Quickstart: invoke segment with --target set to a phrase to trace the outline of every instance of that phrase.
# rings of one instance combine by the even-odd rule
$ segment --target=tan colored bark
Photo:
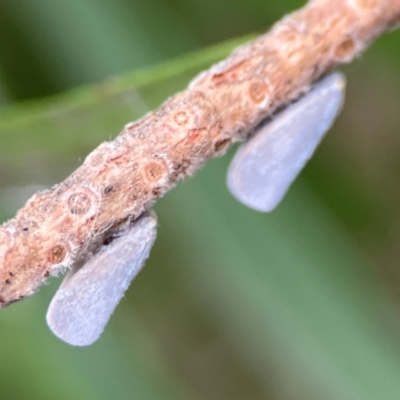
[[[56,274],[98,249],[123,222],[136,219],[178,181],[194,173],[211,157],[223,155],[231,144],[245,138],[251,129],[278,109],[307,91],[312,83],[338,64],[350,62],[367,47],[376,36],[400,22],[400,0],[314,0],[298,11],[285,17],[266,34],[233,52],[231,56],[196,77],[186,90],[169,99],[157,110],[137,122],[128,124],[119,136],[112,142],[104,142],[88,156],[82,166],[63,182],[49,190],[34,195],[12,220],[0,227],[0,308],[35,292],[48,276]]]

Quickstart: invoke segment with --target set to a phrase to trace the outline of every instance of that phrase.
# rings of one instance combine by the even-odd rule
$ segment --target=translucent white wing
[[[317,83],[312,90],[279,114],[270,122],[263,126],[246,142],[242,144],[232,161],[228,171],[227,184],[232,194],[240,201],[246,205],[257,210],[266,212],[274,209],[282,199],[288,189],[315,150],[324,135],[333,123],[340,110],[344,100],[345,77],[338,73],[333,73]]]
[[[66,276],[62,284],[52,300],[47,313],[47,323],[56,336],[70,344],[80,346],[90,345],[98,339],[118,303],[132,280],[139,272],[148,256],[156,235],[156,219],[155,214],[145,214],[122,235],[113,240],[110,244],[105,246],[95,255],[78,271],[71,270]]]

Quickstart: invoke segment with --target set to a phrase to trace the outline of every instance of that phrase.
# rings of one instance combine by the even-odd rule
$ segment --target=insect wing
[[[239,201],[256,210],[265,212],[272,211],[279,203],[292,183],[313,153],[324,135],[332,125],[342,106],[344,99],[345,80],[344,76],[338,73],[333,73],[316,84],[312,90],[279,114],[270,122],[261,127],[249,140],[242,144],[232,161],[229,168],[227,178],[227,184],[230,191]]]
[[[126,231],[124,235],[117,238],[108,245],[102,247],[100,251],[95,255],[80,269],[76,272],[72,270],[66,275],[62,284],[52,300],[47,313],[47,321],[48,325],[55,335],[69,344],[80,346],[90,345],[98,339],[113,312],[133,278],[138,274],[149,254],[156,236],[156,219],[155,214],[145,214]]]

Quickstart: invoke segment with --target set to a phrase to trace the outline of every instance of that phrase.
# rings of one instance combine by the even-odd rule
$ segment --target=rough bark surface
[[[233,52],[231,56],[196,77],[186,90],[167,100],[160,108],[136,122],[128,124],[114,141],[103,143],[88,156],[82,166],[63,182],[48,190],[34,195],[14,218],[0,227],[0,308],[35,292],[48,276],[55,275],[98,250],[121,225],[136,219],[179,180],[191,175],[211,157],[223,155],[231,144],[245,138],[254,127],[277,110],[306,92],[315,81],[338,64],[350,62],[368,46],[372,40],[385,30],[397,26],[400,21],[400,0],[315,0],[309,2],[304,8],[283,18],[266,34]]]

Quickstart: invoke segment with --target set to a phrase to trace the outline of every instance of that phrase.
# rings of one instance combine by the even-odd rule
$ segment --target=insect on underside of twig
[[[34,195],[14,218],[0,227],[0,308],[30,295],[51,276],[70,268],[49,307],[46,320],[53,332],[64,341],[74,345],[89,345],[98,338],[130,282],[140,271],[156,237],[156,216],[150,210],[155,201],[182,179],[191,175],[211,157],[223,155],[232,143],[244,141],[231,163],[227,180],[228,188],[239,201],[259,211],[270,211],[275,208],[333,123],[343,103],[345,80],[340,73],[327,74],[337,64],[350,61],[366,47],[380,33],[400,22],[400,0],[315,0],[276,24],[269,33],[238,49],[229,57],[196,77],[184,91],[167,100],[160,108],[134,123],[130,123],[114,141],[103,143],[88,156],[82,166],[63,182],[47,191]]]

